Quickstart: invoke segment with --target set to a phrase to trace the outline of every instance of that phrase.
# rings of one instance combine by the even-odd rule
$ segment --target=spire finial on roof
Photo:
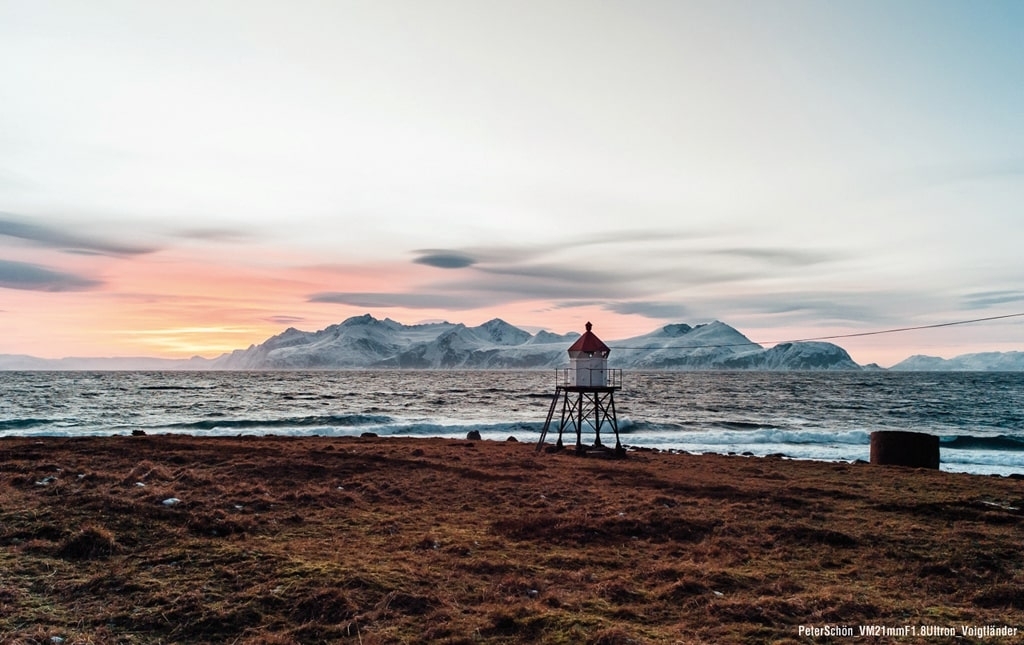
[[[587,332],[590,332],[592,328],[592,323],[588,321],[585,325],[585,328]]]

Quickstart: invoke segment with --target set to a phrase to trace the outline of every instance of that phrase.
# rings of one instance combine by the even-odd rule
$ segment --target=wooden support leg
[[[614,401],[614,393],[609,393],[609,400],[611,411],[611,421],[616,439],[616,453],[623,453],[624,451],[620,441],[620,437],[617,422],[617,416]]]
[[[582,437],[583,413],[583,395],[581,391],[577,396],[576,421],[576,449],[577,453],[583,453]]]

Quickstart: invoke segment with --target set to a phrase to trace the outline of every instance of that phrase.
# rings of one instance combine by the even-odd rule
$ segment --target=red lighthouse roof
[[[606,357],[611,349],[592,332],[592,324],[587,321],[585,331],[568,350],[570,356],[578,356],[582,353],[595,354],[599,354]]]

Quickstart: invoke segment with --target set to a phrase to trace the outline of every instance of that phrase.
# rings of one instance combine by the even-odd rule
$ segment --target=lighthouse
[[[576,453],[581,455],[596,454],[603,456],[625,456],[625,452],[621,445],[615,409],[614,393],[621,388],[621,370],[609,370],[608,363],[610,348],[592,332],[593,324],[587,321],[584,332],[568,349],[569,367],[556,370],[555,392],[537,446],[538,452],[543,448],[547,434],[555,417],[556,410],[561,406],[561,411],[557,425],[558,436],[554,449],[563,450],[563,433],[570,428],[576,435]],[[607,449],[601,442],[601,429],[609,425],[615,436],[615,450]],[[583,445],[583,434],[585,430],[594,434],[594,444],[588,448]]]

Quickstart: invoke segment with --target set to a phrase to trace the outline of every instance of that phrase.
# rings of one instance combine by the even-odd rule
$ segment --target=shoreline
[[[858,464],[635,451],[620,461],[535,452],[528,442],[331,437],[145,435],[112,437],[0,439],[0,567],[0,641],[29,643],[51,639],[133,643],[181,641],[404,643],[428,639],[446,643],[808,642],[800,628],[924,625],[949,629],[965,625],[1024,628],[1024,559],[1018,540],[1024,521],[1024,482],[1015,479]],[[892,637],[872,642],[927,642],[926,637]]]
[[[869,443],[838,443],[842,446],[857,446],[856,450],[837,448],[826,443],[753,443],[723,442],[717,443],[650,440],[646,443],[630,444],[629,438],[636,434],[622,431],[623,445],[630,451],[655,450],[673,454],[737,456],[761,458],[780,455],[795,461],[810,461],[822,463],[850,464],[869,460]],[[1024,464],[973,462],[963,455],[978,453],[1013,456],[1024,455],[1022,450],[959,449],[945,445],[960,436],[939,436],[940,440],[940,468],[942,472],[1015,478],[1024,477]],[[191,431],[175,431],[147,432],[147,436],[164,436],[189,437],[197,439],[259,437],[355,439],[372,426],[365,429],[349,430],[342,434],[321,433],[316,429],[299,429],[295,432],[238,433],[237,429],[215,428],[198,433]],[[113,430],[61,434],[47,433],[33,434],[26,432],[7,434],[0,430],[0,441],[11,439],[66,439],[122,437],[131,435],[125,431]],[[480,426],[472,422],[457,425],[458,431],[433,434],[379,434],[381,438],[420,440],[426,439],[457,440],[464,439],[467,431]],[[514,428],[503,427],[502,430],[483,430],[481,434],[484,441],[503,442],[513,437],[524,444],[535,445],[540,433],[527,430],[536,436],[521,440],[522,431],[517,433]],[[830,455],[826,447],[833,447],[834,451]],[[948,462],[944,457],[958,457]],[[682,430],[678,436],[686,437]]]

